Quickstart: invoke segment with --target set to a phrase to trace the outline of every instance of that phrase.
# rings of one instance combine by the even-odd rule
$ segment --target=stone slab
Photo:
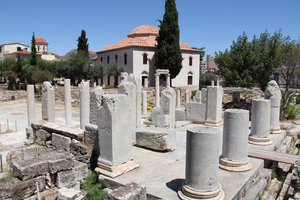
[[[174,129],[162,128],[151,127],[147,127],[137,131],[136,134],[136,145],[154,150],[161,151],[171,151],[175,149],[176,145],[176,132]]]
[[[71,189],[64,187],[58,190],[58,199],[61,200],[73,200],[78,199],[81,195],[82,197],[82,192],[79,190]]]
[[[146,189],[147,188],[143,185],[138,184],[134,183],[130,183],[118,188],[107,193],[105,198],[103,199],[118,200],[135,200],[133,199],[140,200],[147,200]]]
[[[69,188],[76,180],[76,178],[72,170],[68,170],[66,171],[62,171],[57,173],[57,175],[56,184],[58,188],[61,188],[65,187]]]
[[[183,109],[176,109],[175,112],[175,121],[185,121],[186,119],[185,114],[185,110]]]
[[[206,119],[206,104],[200,103],[187,103],[185,107],[186,113],[186,120],[190,120],[198,123],[201,122],[203,122],[204,123]]]

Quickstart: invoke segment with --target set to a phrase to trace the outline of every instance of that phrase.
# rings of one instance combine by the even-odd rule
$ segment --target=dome
[[[158,28],[155,27],[150,25],[143,25],[136,27],[129,35],[128,33],[128,37],[145,36],[154,35],[152,36],[157,36],[159,32]]]
[[[43,38],[36,38],[35,41],[36,44],[48,44],[48,42]]]

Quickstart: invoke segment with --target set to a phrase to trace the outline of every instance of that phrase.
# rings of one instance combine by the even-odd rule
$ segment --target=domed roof
[[[136,27],[129,35],[128,33],[128,37],[145,36],[154,35],[152,36],[157,36],[159,32],[158,28],[155,27],[150,25],[143,25]]]
[[[35,41],[36,44],[48,44],[48,42],[43,38],[36,38]]]

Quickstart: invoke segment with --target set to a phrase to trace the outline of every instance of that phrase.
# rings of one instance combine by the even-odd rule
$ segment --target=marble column
[[[191,91],[186,91],[185,94],[185,104],[189,103],[190,101],[190,97],[191,99],[190,94],[191,96],[190,92]]]
[[[249,123],[249,111],[240,109],[227,109],[224,113],[223,143],[222,154],[219,161],[220,163],[220,168],[229,171],[244,171],[251,170],[252,166],[248,158],[248,145]]]
[[[220,129],[213,127],[209,127],[206,126],[195,129],[187,130],[186,151],[186,167],[185,180],[183,185],[178,192],[179,198],[184,200],[203,199],[208,199],[212,198],[217,200],[220,199],[224,199],[224,195],[225,196],[218,179],[218,172],[219,145]]]
[[[170,74],[167,74],[166,77],[167,77],[166,80],[166,87],[170,87],[170,82],[171,84],[170,79]]]
[[[176,106],[177,108],[181,107],[181,91],[180,90],[176,90]]]
[[[270,100],[264,99],[253,99],[252,101],[251,116],[251,132],[249,136],[249,143],[259,145],[268,145],[272,144],[272,141],[270,137],[270,115],[271,105]]]
[[[28,123],[28,127],[31,127],[31,123],[35,121],[35,102],[34,89],[34,85],[27,85],[27,109]]]
[[[147,91],[142,91],[142,95],[143,101],[142,100],[143,104],[143,115],[146,115],[147,113]]]
[[[50,122],[55,122],[55,92],[53,87],[50,82],[46,81],[43,83],[42,92],[42,119],[47,121]]]
[[[155,107],[160,107],[160,101],[159,103],[160,99],[160,88],[159,90],[160,83],[159,74],[155,74],[156,78],[155,79]]]
[[[64,85],[65,99],[64,97],[65,105],[65,125],[70,126],[72,125],[72,113],[71,98],[72,100],[71,96],[71,92],[70,79],[64,79]]]
[[[89,110],[90,112],[90,96],[89,87],[89,83],[88,81],[84,81],[80,84],[79,89],[80,87],[80,128],[84,130],[86,125],[91,122],[89,118],[90,116]]]

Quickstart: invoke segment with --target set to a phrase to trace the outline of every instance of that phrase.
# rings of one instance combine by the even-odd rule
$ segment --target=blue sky
[[[108,44],[115,43],[127,36],[127,34],[136,27],[143,24],[147,24],[158,26],[158,19],[162,19],[164,12],[164,0],[111,0],[107,1],[101,0],[84,0],[86,1],[72,0],[1,0],[0,5],[1,10],[0,15],[0,44],[4,43],[17,42],[29,44],[34,31],[37,37],[44,37],[49,43],[49,51],[62,55],[66,53],[70,50],[77,47],[77,39],[80,34],[81,29],[86,30],[91,51],[98,51]],[[234,40],[245,31],[248,36],[257,35],[266,30],[271,33],[280,29],[284,35],[288,35],[295,40],[300,40],[300,1],[296,0],[224,0],[177,0],[177,7],[179,14],[179,21],[181,41],[189,44],[194,47],[205,47],[207,54],[213,55],[217,51],[222,51],[229,47]]]

